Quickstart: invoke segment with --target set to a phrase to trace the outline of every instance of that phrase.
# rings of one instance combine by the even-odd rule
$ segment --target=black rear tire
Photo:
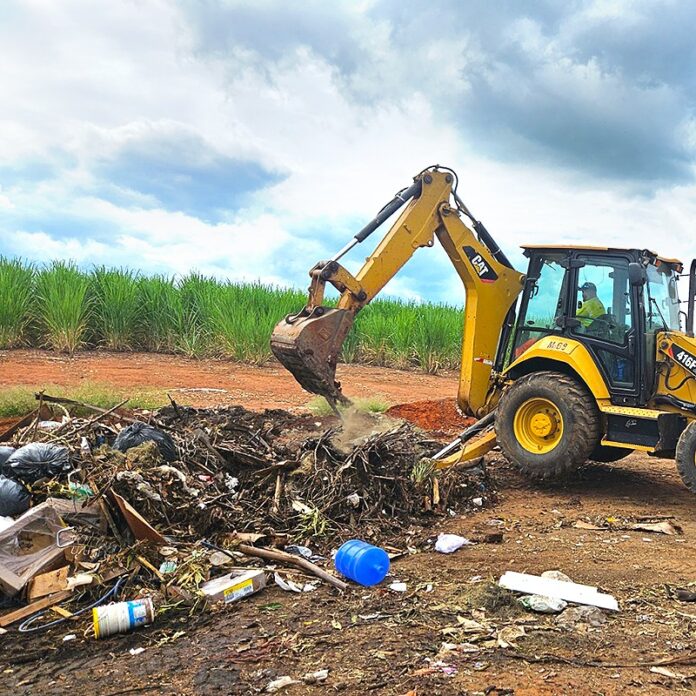
[[[589,456],[589,459],[596,462],[607,463],[618,461],[633,453],[634,450],[630,449],[615,447],[609,447],[598,444]]]
[[[686,428],[681,435],[678,442],[676,450],[676,461],[677,469],[685,485],[692,493],[696,493],[696,421],[692,421]]]
[[[496,414],[495,427],[498,444],[506,458],[531,477],[543,479],[557,478],[576,469],[585,462],[598,444],[600,436],[600,415],[595,399],[583,385],[568,375],[552,371],[541,371],[521,377],[506,390],[500,400]],[[515,417],[530,401],[539,399],[554,405],[562,420],[562,432],[552,450],[539,453],[533,452],[519,441],[515,431]]]

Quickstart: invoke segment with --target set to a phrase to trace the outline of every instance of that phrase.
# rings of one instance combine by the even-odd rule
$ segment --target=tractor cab
[[[645,406],[653,391],[655,378],[656,336],[661,331],[682,331],[677,281],[683,265],[676,259],[666,259],[646,250],[561,246],[526,246],[524,253],[529,259],[529,267],[516,321],[510,323],[503,356],[499,354],[498,369],[518,375],[522,369],[545,369],[544,360],[553,360],[553,351],[575,352],[577,361],[585,352],[594,366],[586,366],[599,373],[612,404],[627,406]],[[544,339],[544,354],[536,357],[536,365],[522,367],[530,349]]]

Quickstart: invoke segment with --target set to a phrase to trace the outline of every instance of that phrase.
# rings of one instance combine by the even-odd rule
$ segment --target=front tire
[[[600,416],[595,400],[585,387],[576,380],[562,373],[551,371],[541,371],[518,378],[504,393],[497,408],[495,424],[497,440],[505,457],[529,476],[542,479],[556,478],[576,469],[585,462],[598,444],[600,435]]]
[[[676,450],[676,461],[677,469],[685,485],[692,493],[696,493],[696,420],[688,425],[679,438]]]

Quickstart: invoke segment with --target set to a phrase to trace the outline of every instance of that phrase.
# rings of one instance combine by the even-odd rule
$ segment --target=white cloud
[[[42,260],[67,256],[84,263],[110,263],[179,274],[195,269],[219,276],[306,285],[306,271],[315,261],[334,252],[421,168],[437,162],[455,167],[461,176],[460,194],[509,254],[519,260],[519,243],[568,242],[646,247],[687,258],[696,255],[692,226],[696,207],[696,187],[686,179],[680,184],[628,184],[619,179],[592,180],[585,172],[601,152],[583,149],[597,127],[628,130],[626,148],[646,137],[658,154],[675,138],[693,146],[696,138],[683,95],[674,84],[631,82],[622,66],[573,49],[591,27],[615,20],[622,26],[645,26],[645,6],[639,3],[597,2],[551,22],[533,13],[523,19],[490,9],[464,30],[421,7],[411,25],[385,2],[322,4],[320,23],[299,6],[283,6],[288,18],[282,36],[271,37],[253,13],[283,8],[271,2],[245,5],[249,30],[232,39],[219,27],[227,43],[205,46],[206,35],[192,20],[204,11],[198,3],[143,0],[95,5],[87,0],[29,0],[0,8],[0,86],[3,102],[0,131],[0,250]],[[156,148],[159,142],[174,143],[174,158],[199,165],[223,157],[253,162],[282,178],[253,193],[215,224],[166,207],[152,194],[104,177],[97,165],[116,159],[134,145]],[[443,253],[422,249],[405,274],[388,285],[388,294],[461,302],[461,285]],[[568,144],[541,137],[551,124],[567,135],[569,114],[576,115],[590,137]],[[551,164],[554,147],[566,150],[575,146],[575,163]],[[354,270],[374,245],[369,243],[349,256],[348,265]],[[678,131],[650,141],[649,130],[678,124]],[[535,134],[545,142],[543,154],[521,147]],[[502,38],[497,54],[486,40],[489,31]],[[519,120],[499,120],[495,104]],[[495,99],[481,100],[481,78]],[[241,5],[226,2],[228,20]],[[428,21],[443,28],[439,35],[430,33]],[[633,102],[647,107],[642,114],[630,110]],[[207,2],[214,25],[216,4]],[[519,71],[529,63],[529,80]],[[477,130],[466,125],[475,115]]]

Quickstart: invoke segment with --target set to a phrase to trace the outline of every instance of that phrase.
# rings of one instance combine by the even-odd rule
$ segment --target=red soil
[[[292,408],[304,406],[314,397],[302,389],[287,371],[274,361],[263,368],[220,360],[196,360],[179,356],[137,353],[80,352],[73,357],[37,350],[0,351],[0,389],[22,386],[38,389],[57,385],[70,388],[89,383],[112,386],[121,393],[145,391],[160,392],[163,405],[168,403],[167,392],[179,403],[200,407],[231,404],[242,404],[251,409],[276,408]],[[339,364],[337,374],[347,397],[353,399],[374,396],[393,404],[411,401],[426,395],[435,399],[451,398],[453,405],[459,378],[454,374],[432,375],[414,371],[405,371],[369,366]]]
[[[425,400],[402,404],[391,407],[386,413],[390,416],[403,419],[413,423],[425,430],[436,433],[450,434],[458,434],[476,419],[464,416],[458,411],[454,397],[449,399]]]

